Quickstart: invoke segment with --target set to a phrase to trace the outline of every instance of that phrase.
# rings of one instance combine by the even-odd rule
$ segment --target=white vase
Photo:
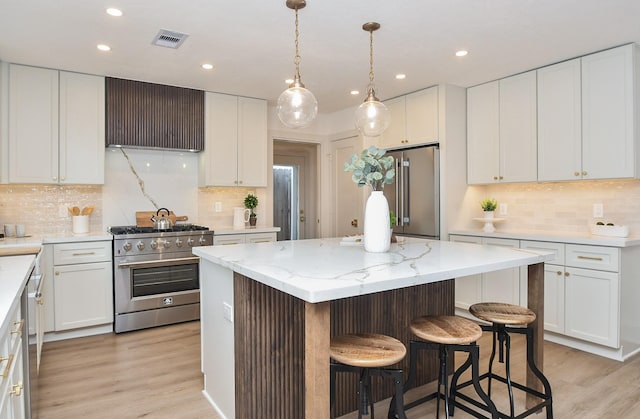
[[[390,227],[389,209],[387,200],[382,191],[372,191],[366,203],[364,223],[364,246],[366,251],[376,253],[387,252],[390,247],[391,232]]]

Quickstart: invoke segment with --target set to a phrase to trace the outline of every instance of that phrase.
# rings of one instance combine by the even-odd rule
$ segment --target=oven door
[[[199,257],[181,257],[158,259],[155,255],[151,261],[145,256],[116,258],[114,273],[115,302],[116,314],[127,313],[180,305],[199,303]]]

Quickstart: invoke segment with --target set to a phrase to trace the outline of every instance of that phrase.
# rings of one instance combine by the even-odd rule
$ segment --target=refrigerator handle
[[[405,166],[404,153],[401,158],[400,164],[399,171],[401,171],[400,182],[400,194],[396,194],[396,196],[400,196],[400,215],[398,218],[401,226],[405,227],[405,216],[406,218],[405,209]]]
[[[399,188],[398,186],[399,180],[398,181],[399,174],[400,163],[397,157],[395,160],[396,173],[395,184],[395,207],[394,212],[396,216],[396,227],[398,224],[398,220],[400,219],[400,215],[398,211],[399,203],[399,194],[398,196]]]
[[[402,226],[410,225],[410,203],[408,202],[410,198],[409,191],[408,191],[410,183],[410,161],[408,157],[405,161],[403,154],[402,171]]]

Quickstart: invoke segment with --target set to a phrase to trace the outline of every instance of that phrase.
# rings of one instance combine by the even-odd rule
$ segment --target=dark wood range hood
[[[117,146],[137,148],[149,148],[188,151],[202,151],[204,147],[204,91],[123,79],[106,77],[106,146],[110,147]]]

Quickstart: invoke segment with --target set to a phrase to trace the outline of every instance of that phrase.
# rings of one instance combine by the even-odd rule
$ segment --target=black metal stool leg
[[[493,364],[495,357],[496,351],[497,333],[495,329],[492,329],[492,334],[493,338],[492,345],[492,350],[489,361],[488,378],[488,382],[487,393],[490,398],[491,396],[491,388],[493,372],[492,371]]]
[[[457,393],[457,389],[458,381],[460,377],[468,368],[472,366],[472,359],[470,352],[466,360],[454,373],[452,377],[449,394],[449,407],[451,415],[453,416],[455,411],[455,401]]]
[[[332,362],[330,366],[330,418],[333,419],[335,416],[334,408],[335,406],[335,391],[336,383],[335,385],[336,377],[336,369]]]
[[[499,332],[502,336],[502,341],[504,345],[506,353],[505,369],[506,381],[508,391],[510,407],[510,416],[514,418],[515,407],[514,403],[513,388],[510,371],[510,337],[506,330],[501,330]]]
[[[526,332],[527,354],[527,363],[532,372],[536,375],[543,385],[544,389],[544,393],[548,398],[548,403],[546,406],[547,419],[553,419],[552,406],[552,396],[551,387],[549,382],[545,375],[541,372],[535,363],[533,356],[533,330],[529,327],[527,327]]]
[[[499,419],[499,414],[497,409],[495,405],[488,394],[484,392],[480,385],[479,370],[479,347],[475,345],[469,349],[469,359],[471,360],[472,368],[472,381],[474,388],[476,392],[485,403],[493,419]]]

